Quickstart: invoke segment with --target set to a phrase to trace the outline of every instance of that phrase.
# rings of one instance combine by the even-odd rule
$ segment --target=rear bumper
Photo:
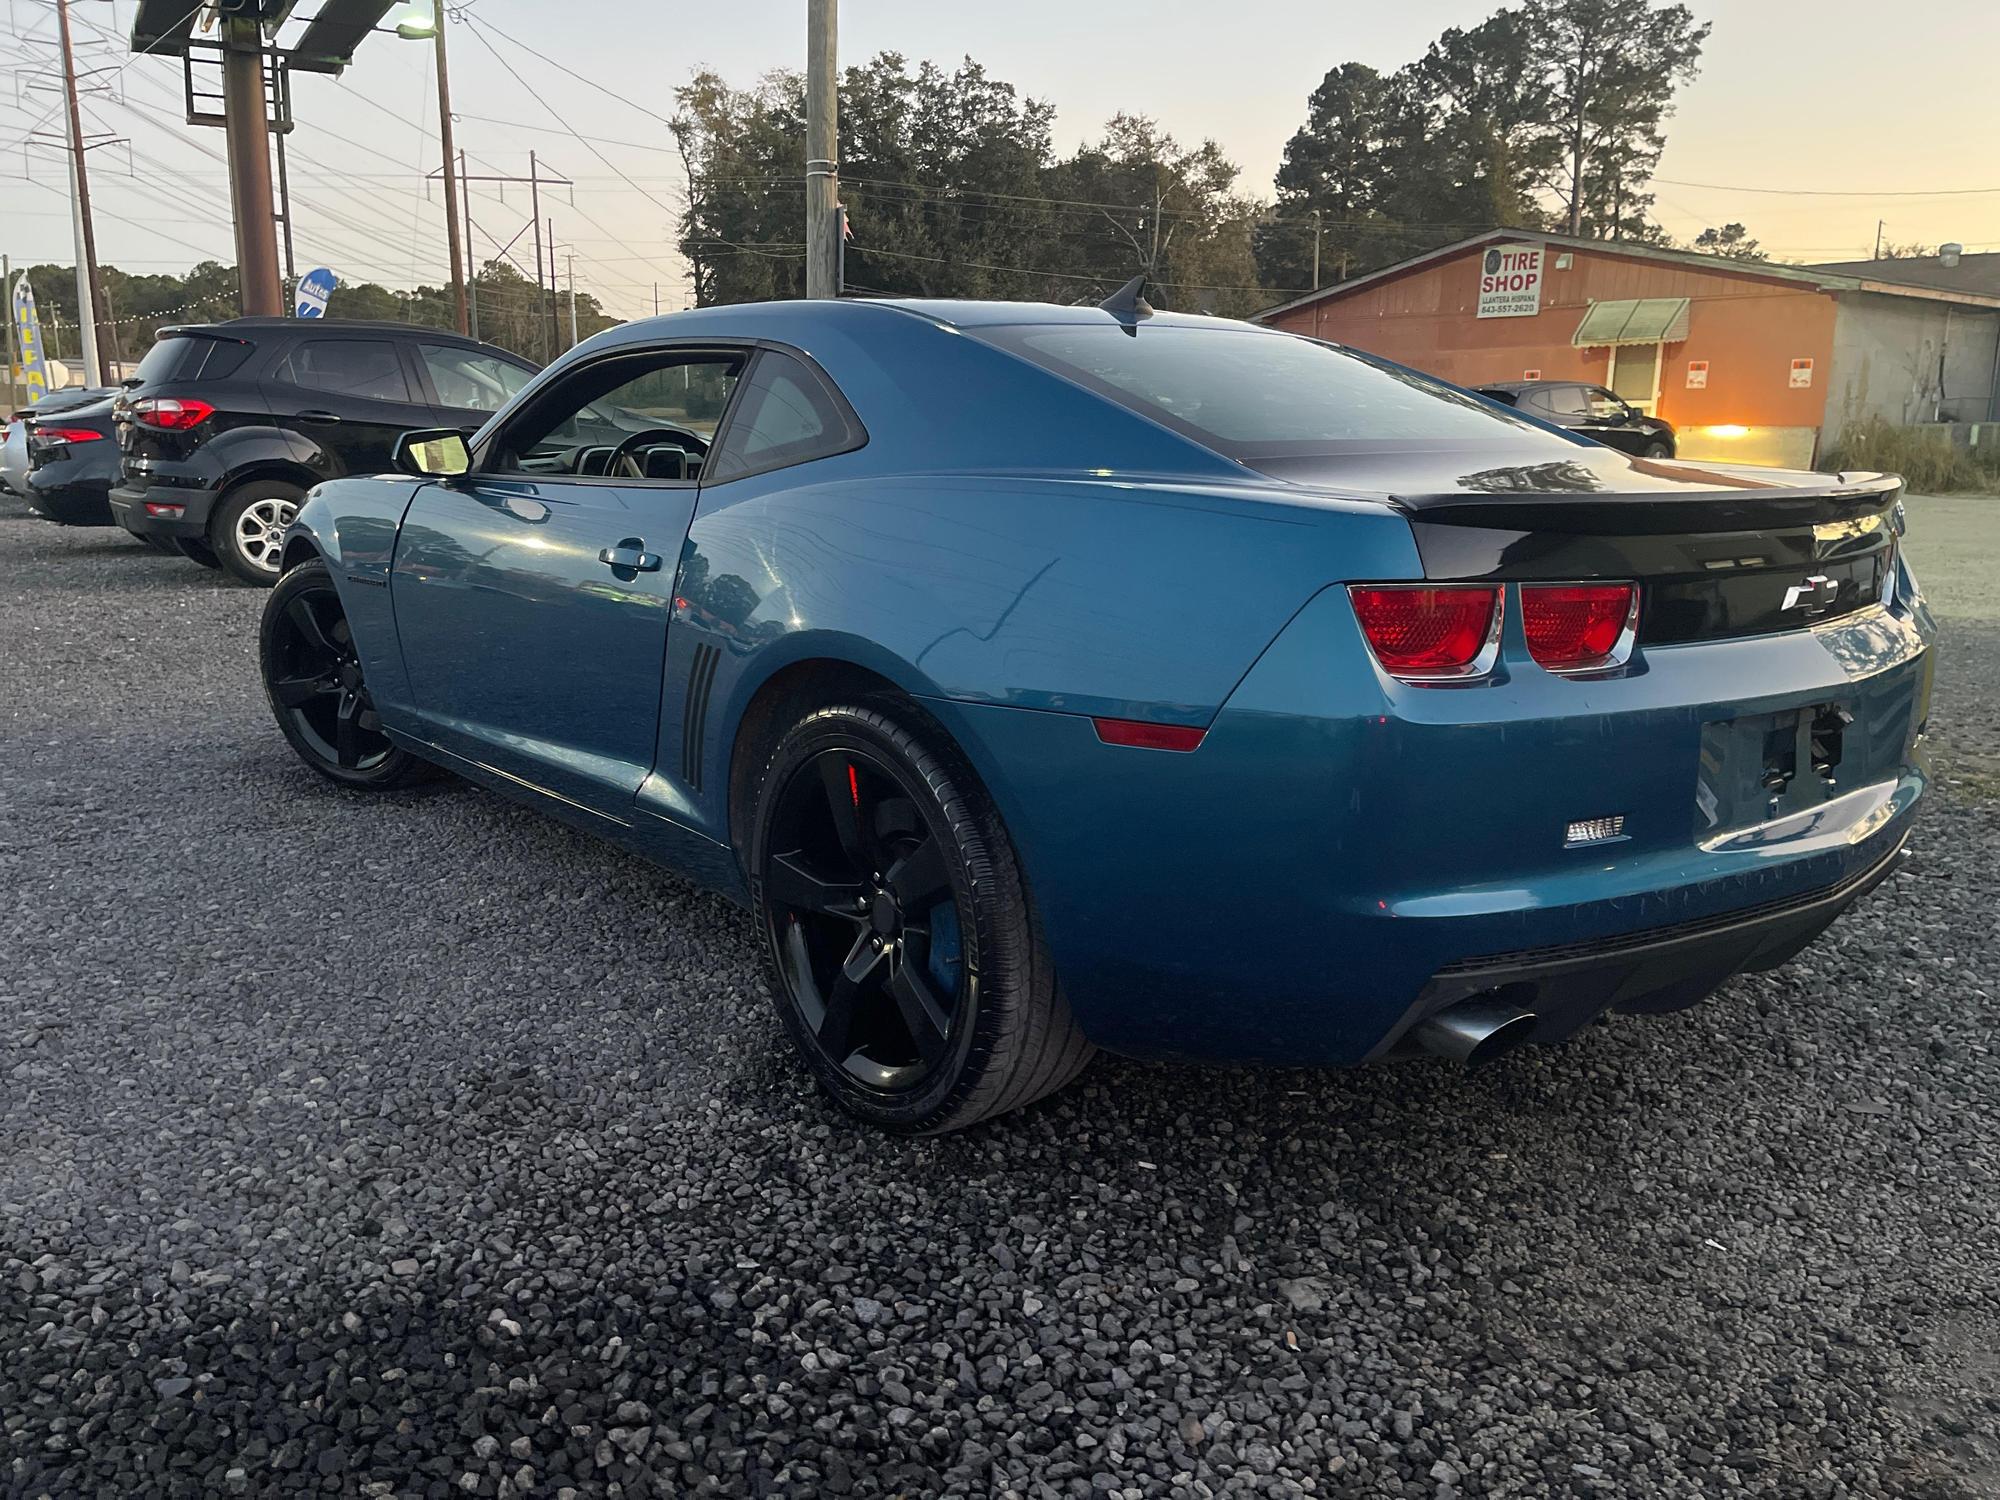
[[[135,535],[180,538],[203,538],[206,534],[210,515],[219,496],[219,489],[158,482],[135,482],[129,479],[110,488],[108,502],[114,522]],[[160,506],[180,507],[179,514],[153,514],[146,509],[148,501]]]
[[[109,476],[66,472],[72,465],[62,464],[31,471],[27,478],[26,500],[30,509],[43,518],[61,525],[99,527],[113,525],[113,514],[108,504],[107,495],[111,481]]]
[[[1094,1043],[1129,1056],[1341,1066],[1390,1055],[1412,1023],[1459,998],[1520,984],[1545,1010],[1550,1039],[1608,1008],[1661,1009],[1692,1002],[1739,968],[1781,962],[1891,868],[1930,782],[1919,736],[1927,708],[1933,627],[1919,603],[1779,635],[1645,650],[1622,678],[1557,680],[1516,656],[1488,686],[1408,690],[1380,681],[1340,591],[1310,603],[1252,667],[1192,754],[1103,746],[1084,717],[951,702],[934,706],[983,776],[1017,844],[1073,1013]],[[1765,720],[1788,724],[1827,703],[1853,710],[1840,766],[1823,778],[1802,762],[1790,793],[1753,798]],[[1568,822],[1614,815],[1626,819],[1617,842],[1569,846]]]
[[[1592,941],[1455,961],[1437,971],[1409,1009],[1368,1054],[1368,1062],[1413,1053],[1406,1036],[1421,1021],[1473,997],[1490,995],[1535,1014],[1535,1028],[1528,1040],[1538,1044],[1560,1041],[1608,1010],[1653,1014],[1695,1005],[1735,973],[1778,967],[1806,947],[1851,905],[1897,871],[1907,856],[1905,826],[1885,853],[1855,873],[1824,889],[1678,924]]]

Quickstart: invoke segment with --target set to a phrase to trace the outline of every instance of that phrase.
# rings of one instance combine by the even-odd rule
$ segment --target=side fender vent
[[[717,647],[704,643],[696,646],[689,678],[683,716],[683,778],[691,789],[698,792],[702,789],[705,740],[705,723],[711,691],[721,652]]]

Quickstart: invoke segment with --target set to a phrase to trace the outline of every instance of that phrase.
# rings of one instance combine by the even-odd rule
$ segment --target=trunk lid
[[[1579,445],[1573,457],[1495,464],[1492,455],[1410,451],[1348,452],[1322,459],[1259,463],[1275,477],[1367,494],[1403,512],[1412,529],[1427,578],[1439,580],[1548,581],[1634,581],[1641,591],[1639,644],[1661,645],[1764,634],[1820,624],[1880,603],[1891,577],[1900,519],[1901,480],[1882,474],[1819,475],[1802,472],[1637,460],[1591,445]]]

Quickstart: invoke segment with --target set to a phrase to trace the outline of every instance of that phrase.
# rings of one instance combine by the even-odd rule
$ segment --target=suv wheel
[[[260,587],[274,586],[279,579],[284,535],[305,495],[296,485],[275,480],[250,480],[226,494],[216,508],[209,525],[209,544],[224,568],[241,581]]]

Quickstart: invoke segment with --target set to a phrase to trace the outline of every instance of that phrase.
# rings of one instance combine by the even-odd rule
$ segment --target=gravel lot
[[[1918,860],[1787,970],[1737,981],[1694,1013],[1618,1021],[1472,1078],[1432,1063],[1351,1075],[1198,1071],[1101,1062],[1067,1095],[966,1137],[886,1142],[830,1114],[780,1047],[746,920],[723,902],[495,797],[450,782],[383,803],[338,796],[292,763],[253,681],[255,595],[105,532],[65,532],[0,507],[0,1332],[0,1491],[10,1495],[781,1495],[1898,1496],[1953,1500],[2000,1495],[2000,1150],[1992,1016],[2000,981],[2000,621],[1972,590],[2000,564],[2000,501],[1916,504],[1915,556],[1949,551],[1958,574],[1935,721],[1952,778],[1917,838]]]

